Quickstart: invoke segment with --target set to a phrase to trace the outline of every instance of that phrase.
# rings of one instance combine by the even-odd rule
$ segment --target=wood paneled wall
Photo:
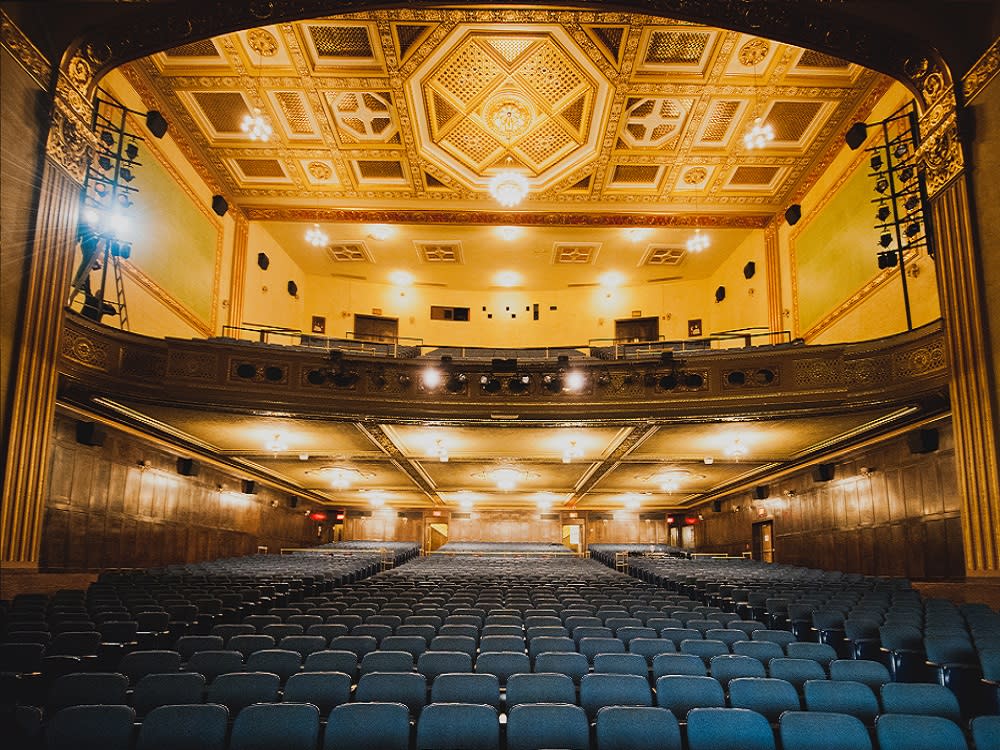
[[[921,455],[910,452],[905,436],[850,456],[837,463],[833,481],[816,482],[810,470],[769,485],[770,497],[766,500],[753,500],[747,492],[722,500],[719,514],[702,507],[703,521],[694,528],[698,552],[718,551],[739,554],[749,550],[754,522],[773,520],[776,562],[875,575],[903,576],[915,579],[963,578],[964,564],[953,439],[950,421],[938,425],[939,450]]]
[[[76,442],[76,420],[58,415],[50,448],[52,469],[42,536],[41,569],[45,571],[78,571],[122,567],[150,567],[256,553],[259,544],[274,552],[283,547],[309,546],[318,542],[317,525],[306,517],[308,510],[302,502],[293,510],[288,495],[260,487],[256,495],[242,495],[240,478],[201,464],[198,476],[180,476],[176,470],[176,455],[109,428],[102,446],[88,446]]]

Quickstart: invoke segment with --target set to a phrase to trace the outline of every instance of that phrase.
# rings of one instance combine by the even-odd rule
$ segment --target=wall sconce
[[[874,467],[865,466],[861,466],[859,469],[859,474],[864,477],[867,477],[875,473],[878,470]]]

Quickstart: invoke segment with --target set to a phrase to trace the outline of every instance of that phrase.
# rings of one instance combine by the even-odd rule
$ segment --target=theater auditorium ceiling
[[[630,283],[707,278],[752,231],[761,231],[804,195],[829,165],[851,123],[866,116],[892,82],[883,75],[828,55],[733,31],[628,13],[530,9],[409,9],[347,15],[268,26],[194,42],[130,63],[120,71],[146,104],[166,114],[172,139],[209,184],[248,220],[259,222],[307,274],[379,281],[388,269],[405,269],[422,285],[469,290],[489,284],[483,270],[500,250],[497,231],[514,236],[501,250],[514,258],[528,288],[596,287],[601,268],[628,268]],[[246,470],[336,505],[399,507],[603,509],[684,509],[724,490],[908,420],[913,410],[894,406],[775,420],[750,411],[734,421],[527,426],[408,423],[266,416],[156,406],[125,400],[104,402],[110,412]],[[502,208],[488,190],[491,177],[507,168],[524,175],[529,192],[518,206]],[[774,128],[774,139],[765,150],[747,150],[742,138],[757,116]],[[240,122],[258,108],[275,130],[268,142],[248,140]],[[694,256],[685,246],[694,228],[712,230],[712,249]],[[330,242],[316,248],[302,238],[311,225],[320,223]]]
[[[410,271],[418,284],[461,289],[479,288],[498,244],[518,255],[527,289],[595,284],[595,271],[612,266],[629,268],[629,282],[706,277],[754,229],[761,229],[798,199],[827,166],[850,123],[866,115],[891,82],[883,75],[838,58],[742,33],[639,14],[532,9],[406,9],[322,18],[258,28],[195,42],[131,63],[122,70],[146,101],[165,112],[176,140],[207,181],[250,219],[260,221],[306,273],[381,281],[385,267]],[[527,180],[528,194],[519,205],[504,209],[488,191],[491,178],[503,169],[518,172]],[[251,141],[240,127],[244,116],[257,108],[275,130],[268,141]],[[747,150],[742,138],[757,116],[774,129],[767,149]],[[684,246],[695,227],[712,230],[712,250],[694,256]],[[315,248],[302,239],[311,223],[320,223],[330,242]],[[510,227],[501,242],[497,228]]]

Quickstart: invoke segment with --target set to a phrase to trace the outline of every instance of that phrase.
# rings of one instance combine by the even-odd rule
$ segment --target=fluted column
[[[30,268],[25,296],[24,327],[17,356],[17,372],[11,411],[11,422],[2,498],[2,523],[0,527],[0,561],[6,567],[37,567],[49,469],[49,442],[56,396],[63,312],[74,254],[80,186],[76,179],[50,159],[46,159],[42,172],[37,221],[31,246]]]
[[[235,218],[232,259],[228,305],[227,324],[231,326],[238,326],[242,325],[245,290],[248,240],[248,222],[241,213],[237,212]]]
[[[778,221],[774,220],[769,224],[764,233],[764,252],[767,289],[768,325],[771,332],[775,333],[783,330],[786,326],[783,314],[781,283],[780,248],[778,237]],[[780,336],[771,336],[772,343],[782,343]]]
[[[985,325],[988,315],[980,283],[980,266],[974,244],[967,185],[964,178],[954,180],[935,195],[932,206],[941,305],[950,360],[950,391],[954,426],[956,466],[961,508],[966,574],[970,576],[1000,576],[1000,490],[994,384],[991,377],[990,347]]]

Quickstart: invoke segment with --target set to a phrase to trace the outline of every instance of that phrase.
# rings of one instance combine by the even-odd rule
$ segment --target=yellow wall
[[[308,321],[304,320],[306,307],[305,297],[309,292],[305,275],[296,263],[281,248],[261,223],[250,223],[248,232],[245,283],[242,323],[297,328],[308,331]],[[258,263],[258,255],[261,251],[266,254],[269,262],[266,271]],[[294,281],[299,288],[295,298],[288,293],[288,281]],[[274,343],[281,343],[280,338],[276,338]]]

